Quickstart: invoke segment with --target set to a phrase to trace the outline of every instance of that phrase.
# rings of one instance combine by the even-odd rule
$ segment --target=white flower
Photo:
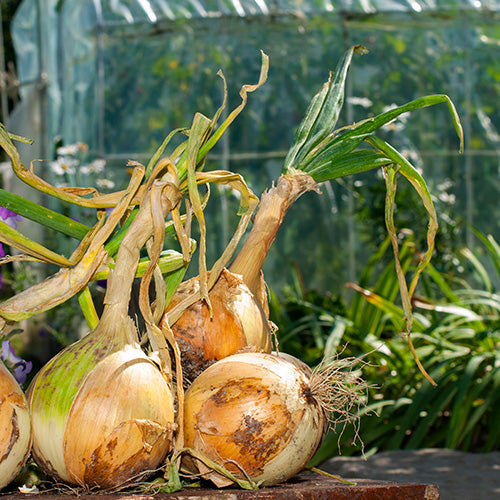
[[[106,164],[106,160],[102,159],[95,159],[92,163],[94,170],[94,172],[101,173],[104,169]]]
[[[79,149],[78,144],[72,144],[64,146],[58,148],[57,151],[57,155],[59,156],[63,156],[68,155],[73,156],[77,154]]]
[[[446,179],[446,180],[436,186],[437,190],[441,191],[445,191],[448,190],[453,187],[453,184],[450,179]]]
[[[64,157],[59,157],[54,161],[50,163],[50,167],[52,172],[57,175],[73,174],[75,172],[75,168],[78,164],[78,161],[72,158]]]
[[[456,197],[454,194],[445,192],[444,191],[440,193],[439,193],[438,197],[440,201],[451,205],[455,203],[456,201]]]
[[[363,97],[358,97],[352,96],[354,97],[348,97],[347,102],[354,105],[359,105],[366,108],[372,107],[373,103],[370,99]]]
[[[75,156],[80,152],[84,152],[88,150],[88,145],[82,142],[77,142],[77,143],[59,147],[56,152],[58,156]]]
[[[384,125],[383,128],[387,128],[393,131],[400,131],[404,129],[407,122],[409,118],[410,113],[406,112],[401,114],[397,117]],[[383,108],[383,112],[387,112],[398,107],[396,104],[392,104]]]
[[[409,148],[402,148],[401,151],[402,156],[407,159],[414,164],[415,169],[421,176],[423,173],[423,168],[417,165],[421,163],[418,153],[418,152],[413,149]]]
[[[396,119],[392,121],[383,126],[383,127],[388,129],[392,131],[402,131],[405,127],[404,123],[400,122]]]
[[[96,159],[91,163],[87,165],[84,165],[79,168],[80,173],[84,175],[94,174],[98,174],[103,172],[106,164],[106,161],[103,159]]]
[[[97,186],[102,189],[110,189],[114,188],[115,184],[114,182],[109,179],[103,178],[102,179],[98,179],[96,182]]]

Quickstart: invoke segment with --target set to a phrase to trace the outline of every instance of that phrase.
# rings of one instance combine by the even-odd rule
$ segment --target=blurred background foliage
[[[368,455],[381,450],[443,447],[471,452],[486,452],[500,449],[500,426],[495,414],[500,405],[500,297],[498,288],[492,286],[493,277],[467,248],[455,255],[469,272],[467,281],[438,271],[432,264],[423,275],[425,296],[415,296],[413,302],[415,315],[412,336],[419,358],[436,383],[436,388],[424,380],[409,353],[408,344],[402,334],[403,311],[394,303],[399,290],[392,263],[380,270],[382,255],[388,248],[387,240],[367,263],[358,283],[349,285],[357,291],[352,300],[345,302],[337,297],[304,289],[300,275],[286,290],[286,300],[271,299],[271,316],[280,326],[280,348],[301,357],[314,366],[326,355],[340,351],[342,355],[364,358],[358,367],[371,385],[367,406],[360,410],[359,428],[332,429],[313,461],[315,465],[341,451],[343,455],[358,454],[363,450]],[[492,238],[476,233],[477,237],[498,277],[500,269],[500,245]],[[407,269],[411,269],[415,261],[416,251],[413,234],[407,233],[402,240],[402,264]]]
[[[195,111],[211,116],[223,100],[223,84],[216,72],[221,69],[227,80],[229,110],[239,104],[240,85],[258,81],[261,49],[271,57],[268,82],[249,98],[247,108],[210,156],[206,169],[219,168],[241,173],[258,196],[278,177],[285,155],[308,104],[348,46],[362,43],[369,53],[355,56],[349,74],[341,125],[359,121],[426,94],[449,94],[457,108],[465,130],[465,152],[459,156],[456,134],[445,106],[422,110],[391,123],[381,133],[421,171],[430,188],[441,221],[434,258],[421,283],[415,302],[414,341],[423,364],[439,384],[436,390],[422,379],[400,330],[402,320],[397,284],[383,218],[385,186],[374,171],[322,185],[322,196],[308,192],[291,209],[263,268],[270,291],[271,319],[278,325],[280,348],[314,365],[326,354],[342,349],[346,355],[366,355],[365,377],[372,386],[368,407],[361,412],[360,437],[366,454],[385,449],[444,446],[471,451],[488,451],[500,447],[500,425],[494,415],[500,403],[498,292],[500,285],[499,229],[500,159],[500,66],[500,1],[442,1],[246,1],[27,0],[1,2],[4,53],[2,114],[8,130],[35,139],[34,146],[20,148],[25,164],[36,158],[36,172],[56,184],[100,185],[101,191],[127,182],[127,159],[147,161],[171,129],[189,126]],[[29,331],[30,345],[18,338],[12,342],[39,366],[53,352],[76,339],[86,328],[76,303],[72,301],[21,327]],[[406,270],[411,271],[425,244],[426,213],[410,187],[402,183],[397,191],[397,220]],[[232,192],[214,189],[205,215],[209,225],[208,258],[214,260],[224,248],[235,226],[238,201]],[[22,289],[52,270],[17,264],[4,268],[3,296]],[[5,165],[1,171],[1,186],[30,198],[36,195],[14,180]],[[347,428],[340,437],[342,454],[359,454],[362,447],[352,445],[356,430]],[[339,452],[338,437],[332,432],[315,459],[317,463]],[[69,254],[76,242],[64,237],[50,243]],[[31,226],[26,231],[43,239],[45,233]],[[85,211],[66,214],[85,222]]]

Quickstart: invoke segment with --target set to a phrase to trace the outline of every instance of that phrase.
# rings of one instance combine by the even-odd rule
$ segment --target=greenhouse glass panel
[[[211,116],[223,101],[223,81],[216,73],[221,69],[228,84],[228,110],[238,105],[240,86],[258,81],[262,50],[271,58],[267,84],[251,95],[246,109],[210,157],[210,166],[241,172],[258,195],[277,178],[288,147],[309,102],[333,69],[348,45],[363,44],[369,53],[355,57],[349,75],[346,102],[340,121],[341,126],[378,114],[387,108],[432,93],[449,95],[459,110],[466,136],[466,153],[460,156],[455,132],[445,105],[412,113],[387,126],[381,134],[407,155],[428,181],[442,219],[440,238],[453,238],[457,245],[475,242],[465,222],[500,240],[498,205],[500,182],[500,69],[498,65],[500,46],[500,1],[369,0],[346,1],[320,0],[107,0],[24,0],[16,15],[13,30],[24,102],[36,94],[44,110],[42,142],[47,159],[55,155],[55,144],[86,143],[93,156],[107,160],[107,168],[119,182],[126,182],[128,158],[146,162],[170,130],[189,126],[196,111]],[[383,180],[374,173],[323,185],[323,196],[308,194],[290,212],[264,269],[269,282],[278,289],[289,280],[279,263],[295,262],[310,287],[338,291],[346,281],[354,279],[383,236]],[[229,207],[234,202],[222,193],[214,197],[215,212],[222,213],[217,236],[208,244],[212,260],[221,251],[235,222]],[[399,224],[414,227],[421,239],[426,225],[424,214],[412,208],[411,190],[403,188],[399,205],[404,207]]]

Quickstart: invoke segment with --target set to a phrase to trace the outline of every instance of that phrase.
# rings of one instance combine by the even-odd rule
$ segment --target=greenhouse
[[[190,117],[198,111],[210,116],[222,100],[222,83],[216,72],[221,69],[228,81],[229,103],[237,101],[240,84],[254,82],[258,76],[261,50],[270,56],[268,83],[252,96],[248,110],[211,158],[229,170],[248,173],[253,190],[258,194],[274,180],[291,142],[292,135],[307,106],[349,44],[363,44],[370,52],[357,58],[351,69],[342,121],[349,123],[425,94],[448,94],[456,105],[465,130],[466,149],[462,157],[445,107],[401,119],[386,131],[396,146],[404,149],[426,173],[445,215],[452,207],[455,220],[442,222],[443,237],[466,239],[465,223],[498,237],[497,224],[484,200],[495,200],[499,189],[497,113],[498,79],[498,6],[491,2],[310,2],[94,2],[60,2],[24,1],[18,9],[12,27],[23,99],[28,110],[18,110],[15,118],[33,124],[33,113],[42,113],[43,131],[36,131],[40,158],[53,158],[55,137],[67,144],[84,142],[91,152],[121,172],[127,159],[145,160],[171,130],[189,125]],[[333,283],[355,278],[367,239],[380,238],[380,234],[364,234],[372,224],[362,224],[351,214],[359,212],[355,199],[377,195],[357,187],[374,179],[354,179],[354,185],[328,185],[323,196],[302,204],[300,217],[290,216],[300,227],[287,232],[293,242],[299,230],[311,246],[301,249],[279,240],[277,253],[289,261],[300,260],[302,273],[310,277],[310,286],[331,289]],[[327,262],[332,274],[315,271],[315,261]],[[318,213],[321,227],[309,232],[310,222]],[[276,267],[270,255],[270,273]],[[380,214],[363,214],[370,220]],[[332,247],[339,259],[331,259]],[[228,237],[223,234],[218,250]],[[466,243],[475,244],[471,234]]]
[[[119,294],[112,278],[121,246],[130,245],[127,268],[138,266],[127,311],[137,326],[141,355],[169,350],[161,366],[172,364],[175,382],[177,345],[168,334],[160,341],[156,333],[164,324],[182,348],[199,318],[194,316],[182,327],[179,309],[195,307],[187,295],[198,294],[211,316],[218,308],[209,299],[222,281],[235,288],[234,272],[261,302],[252,324],[263,322],[265,331],[247,342],[261,351],[282,350],[319,370],[325,360],[343,356],[352,414],[340,413],[336,424],[355,421],[339,434],[331,429],[306,459],[316,466],[337,455],[353,456],[395,450],[443,448],[474,453],[500,452],[500,428],[494,416],[499,404],[500,229],[497,222],[500,191],[500,2],[489,0],[218,0],[24,0],[3,3],[3,56],[0,60],[3,162],[1,168],[0,231],[5,257],[0,307],[4,343],[13,340],[8,366],[15,352],[33,364],[32,376],[54,355],[97,332]],[[69,485],[81,473],[67,463],[55,472],[50,469],[57,456],[43,456],[44,438],[32,450],[33,466]],[[275,229],[271,217],[258,229],[265,200],[281,189],[284,174],[294,180]],[[157,220],[145,218],[149,236],[134,228],[135,211],[149,204],[165,215],[165,245],[159,250]],[[30,300],[30,292],[61,273],[67,273],[65,297]],[[221,487],[231,476],[193,455],[189,467]],[[93,470],[76,484],[117,486]],[[257,271],[247,283],[247,260],[258,259],[260,245],[267,248]],[[190,367],[182,368],[196,380],[203,375],[198,360]],[[174,443],[179,435],[168,426],[161,439]],[[358,371],[346,361],[368,358]],[[312,177],[311,185],[297,180],[299,171]],[[30,389],[32,408],[44,408]],[[263,486],[277,483],[262,473]],[[216,364],[203,367],[220,377]],[[141,168],[145,176],[132,193]],[[240,256],[255,241],[248,258]],[[164,305],[163,324],[156,308]],[[52,429],[42,417],[40,429]],[[161,195],[154,186],[165,183]]]

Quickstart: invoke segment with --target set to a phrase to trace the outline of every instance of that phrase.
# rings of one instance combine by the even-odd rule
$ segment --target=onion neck
[[[125,317],[128,313],[128,309],[131,296],[131,290],[140,258],[140,253],[143,246],[152,233],[152,226],[149,201],[146,196],[143,204],[134,221],[129,228],[120,246],[116,256],[114,269],[110,272],[104,302],[105,306],[104,313],[108,310],[120,311]]]
[[[140,258],[141,250],[154,233],[154,221],[152,210],[162,210],[163,218],[176,202],[176,195],[172,196],[171,190],[167,189],[165,193],[161,195],[161,207],[152,205],[150,191],[147,192],[142,202],[138,213],[126,233],[117,252],[114,268],[109,275],[107,289],[104,299],[104,308],[100,323],[104,323],[110,331],[114,330],[120,335],[119,330],[123,328],[127,340],[137,341],[137,332],[135,328],[125,327],[125,322],[128,326],[133,323],[128,315],[132,287]],[[150,190],[162,190],[166,184],[156,180]]]
[[[276,237],[285,215],[293,203],[303,194],[312,189],[318,190],[317,183],[308,175],[296,170],[294,173],[281,175],[278,179],[276,184],[263,194],[256,212],[252,227],[242,247],[229,269],[232,273],[241,275],[243,281],[262,304],[267,303],[265,299],[265,285],[262,274],[262,268],[271,246]]]

